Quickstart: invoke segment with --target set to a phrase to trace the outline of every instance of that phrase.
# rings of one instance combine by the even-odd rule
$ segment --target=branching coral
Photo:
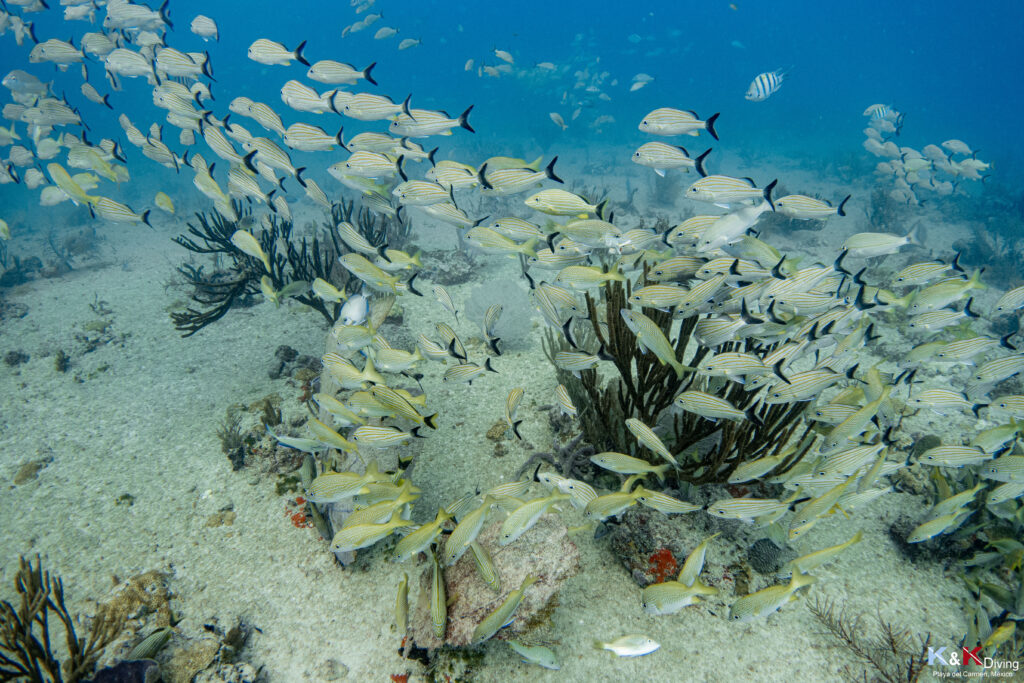
[[[330,222],[324,224],[324,237],[299,238],[294,235],[292,222],[270,214],[258,227],[249,210],[238,202],[232,203],[239,220],[231,221],[217,213],[197,214],[195,224],[188,223],[188,233],[174,238],[176,243],[193,253],[228,259],[225,269],[208,273],[200,266],[184,263],[177,269],[193,289],[192,300],[201,305],[203,309],[191,308],[170,314],[176,328],[189,336],[222,317],[242,299],[261,293],[261,279],[266,276],[274,290],[280,291],[292,283],[310,283],[318,277],[342,289],[349,279],[349,273],[337,264],[338,256],[348,250],[339,237],[336,226],[341,221],[352,222],[358,231],[374,246],[403,244],[408,234],[408,226],[399,220],[375,215],[364,207],[356,211],[354,202],[343,202],[332,207]],[[329,324],[333,324],[340,312],[341,304],[328,302],[314,295],[306,288],[290,296],[320,313]],[[251,231],[268,258],[270,271],[261,261],[246,254],[231,242],[231,236],[239,229]]]
[[[858,681],[875,680],[891,683],[918,681],[926,669],[931,635],[918,638],[919,642],[914,643],[909,631],[898,627],[878,616],[879,633],[872,638],[863,633],[861,616],[848,614],[844,608],[837,613],[831,601],[817,599],[808,606],[815,618],[854,655],[868,665],[874,671],[857,674],[849,669],[845,672],[850,680]]]
[[[588,293],[586,297],[590,336],[610,356],[618,376],[604,383],[596,369],[584,370],[578,379],[566,371],[558,371],[558,380],[565,385],[579,412],[579,419],[586,439],[597,448],[650,457],[650,453],[638,447],[637,441],[625,425],[626,418],[635,418],[654,428],[660,421],[671,425],[666,444],[680,464],[673,474],[678,480],[696,484],[723,483],[741,463],[780,453],[796,436],[802,444],[784,459],[775,471],[782,474],[798,462],[811,446],[811,440],[802,438],[812,428],[799,418],[805,407],[799,403],[756,407],[760,424],[747,420],[710,421],[692,413],[669,414],[674,398],[684,391],[697,390],[718,394],[743,411],[756,406],[755,392],[747,392],[741,384],[727,383],[715,392],[718,382],[699,373],[685,373],[679,378],[671,366],[661,363],[653,353],[642,352],[635,336],[622,319],[621,310],[629,308],[632,283],[606,282],[598,300]],[[697,314],[681,319],[672,345],[677,361],[686,358],[698,319]],[[751,339],[741,342],[730,342],[720,347],[719,351],[742,351],[763,357],[773,345],[758,345]],[[647,315],[670,341],[675,326],[671,312],[647,310]],[[698,346],[687,363],[697,365],[709,352],[708,347]],[[551,359],[555,353],[554,341],[549,339],[545,350]]]
[[[19,570],[15,578],[15,589],[19,597],[17,607],[6,601],[0,602],[0,680],[61,681],[75,682],[92,673],[105,648],[120,635],[124,620],[101,613],[93,620],[88,636],[84,638],[77,635],[72,617],[65,604],[63,583],[59,577],[51,577],[50,573],[42,570],[41,561],[37,558],[34,564],[21,557]],[[67,651],[67,657],[62,664],[54,650],[56,644],[51,634],[51,624],[58,621],[64,632],[64,645]]]

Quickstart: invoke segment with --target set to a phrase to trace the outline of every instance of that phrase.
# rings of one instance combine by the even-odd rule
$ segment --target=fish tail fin
[[[595,215],[599,218],[603,220],[607,206],[609,200],[606,198],[599,203],[595,208]]]
[[[705,124],[705,128],[712,137],[717,141],[720,139],[715,129],[715,124],[721,112],[714,114],[706,120]]]
[[[298,46],[294,52],[293,55],[295,59],[305,66],[309,67],[310,65],[306,58],[304,57],[303,52],[306,45],[307,41],[303,40]]]
[[[481,186],[485,189],[489,190],[493,189],[493,185],[487,180],[485,173],[487,165],[485,162],[478,170],[477,176]]]
[[[378,62],[373,62],[361,72],[362,77],[369,82],[374,85],[378,85],[377,81],[372,77],[371,72]]]
[[[173,29],[173,24],[169,18],[168,8],[169,0],[164,0],[164,1],[159,8],[158,11],[162,20],[166,23],[168,27]]]
[[[963,312],[967,317],[972,318],[978,318],[980,314],[976,313],[971,309],[971,305],[974,301],[973,297],[968,299],[967,303],[965,305]]]
[[[532,238],[523,243],[520,247],[520,252],[527,256],[536,256],[535,246],[539,238]]]
[[[412,116],[410,106],[411,96],[411,92],[405,99],[402,104],[402,112],[406,114],[409,118],[415,121],[415,118]]]
[[[436,418],[438,417],[438,413],[428,416],[424,416],[424,423],[431,429],[435,430],[438,428],[436,422]]]
[[[772,200],[772,192],[776,186],[778,181],[779,180],[775,179],[766,186],[763,191],[765,200],[766,200],[773,211],[776,211],[775,206]]]
[[[790,582],[790,587],[792,591],[795,591],[802,587],[811,585],[817,581],[817,578],[809,574],[798,571],[795,571]]]
[[[375,369],[372,358],[368,358],[362,374],[364,380],[376,384],[385,385],[387,380]]]
[[[704,161],[707,156],[711,153],[712,149],[709,148],[695,159],[695,167],[698,173],[702,177],[706,177],[707,173],[704,165]]]
[[[918,235],[919,223],[911,229],[906,236],[906,238],[909,244],[917,245],[921,244],[919,240]]]
[[[980,282],[980,278],[985,269],[983,268],[974,271],[968,281],[968,289],[987,289],[987,286]]]
[[[485,369],[486,370],[497,374],[497,370],[494,369],[491,364],[490,359],[491,358],[487,358],[484,365]]]
[[[852,195],[847,195],[840,203],[837,209],[837,215],[841,217],[845,217],[847,215],[844,209],[845,205]]]
[[[467,130],[472,133],[476,133],[469,123],[468,118],[470,113],[474,107],[474,105],[471,105],[459,116],[458,121],[459,126]]]
[[[558,158],[556,155],[550,162],[545,169],[545,173],[548,178],[560,183],[564,184],[563,180],[555,174],[554,168]]]
[[[413,286],[414,281],[419,274],[418,270],[410,279],[406,284],[410,292],[415,295],[421,297],[424,295]]]
[[[141,218],[142,222],[152,229],[154,229],[149,219],[151,211],[149,208],[142,213]]]
[[[951,268],[956,272],[964,273],[965,272],[962,266],[960,265],[959,260],[961,256],[961,251],[958,250],[955,255],[950,265]]]
[[[522,436],[518,429],[523,420],[517,420],[512,425],[512,429],[515,435],[519,440],[523,440]]]

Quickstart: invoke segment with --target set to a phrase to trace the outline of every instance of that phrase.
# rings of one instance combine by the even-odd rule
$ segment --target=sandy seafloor
[[[156,230],[110,225],[99,228],[106,239],[98,267],[78,269],[60,278],[35,280],[4,293],[7,300],[29,305],[28,316],[1,323],[0,353],[22,348],[32,359],[17,368],[0,367],[0,475],[5,489],[0,501],[0,595],[8,599],[19,554],[39,555],[65,579],[74,612],[108,593],[112,574],[122,578],[153,569],[167,571],[182,632],[197,636],[206,623],[228,624],[238,619],[258,628],[243,656],[273,681],[319,680],[326,659],[344,664],[352,681],[387,681],[392,673],[423,674],[420,665],[401,661],[392,622],[395,589],[403,569],[378,548],[365,552],[351,568],[339,568],[314,529],[296,529],[288,518],[285,498],[274,493],[275,480],[250,469],[234,472],[214,433],[229,403],[249,403],[275,391],[286,398],[285,415],[298,413],[299,384],[293,379],[268,380],[266,367],[281,343],[316,357],[322,354],[325,328],[319,316],[293,304],[275,308],[268,303],[234,312],[187,340],[174,332],[165,309],[183,293],[163,286],[184,253],[169,241],[186,219],[182,209],[174,219],[160,217]],[[551,627],[538,634],[560,656],[561,672],[524,664],[501,642],[491,642],[475,674],[482,681],[570,680],[837,681],[851,656],[824,634],[800,599],[766,620],[737,625],[726,621],[731,594],[673,616],[653,617],[640,611],[639,588],[602,541],[576,535],[582,571],[563,586]],[[547,418],[535,407],[552,401],[555,377],[540,348],[540,327],[535,327],[530,344],[493,361],[500,374],[485,376],[471,386],[442,386],[440,364],[423,364],[429,406],[441,413],[439,431],[419,443],[414,482],[425,491],[415,519],[470,490],[509,480],[531,451],[509,441],[506,457],[496,459],[483,433],[502,416],[507,390],[520,385],[527,393],[520,411],[525,439],[541,451],[550,445]],[[822,571],[808,595],[834,599],[871,621],[877,612],[918,634],[930,631],[938,645],[957,643],[967,629],[958,602],[964,591],[939,563],[908,563],[889,538],[888,526],[899,514],[924,515],[925,501],[905,493],[891,493],[847,519],[837,514],[823,521],[796,547],[804,552],[841,542],[862,528],[865,538]],[[74,330],[95,317],[88,307],[96,295],[110,305],[116,332],[129,335],[123,346],[110,345],[74,359],[68,374],[55,372],[53,352],[72,348]],[[784,251],[810,245],[815,256],[830,263],[843,236],[867,228],[862,210],[846,220],[833,219],[824,231],[764,236]],[[630,632],[645,633],[662,644],[659,652],[635,659],[618,659],[592,648],[593,639],[609,640]],[[401,299],[412,336],[451,316],[429,297]],[[740,556],[746,544],[722,539],[708,550],[708,577]],[[928,235],[938,254],[964,230],[932,216]],[[814,182],[814,189],[841,197],[847,190],[828,186],[788,164],[783,173],[790,189]],[[11,481],[22,463],[43,457],[52,458],[33,481],[15,487]],[[209,516],[230,505],[238,515],[232,526],[205,527]],[[480,262],[515,278],[515,261],[486,255]],[[453,244],[450,232],[417,234],[418,244]],[[974,422],[934,417],[934,429],[954,432]],[[458,303],[478,283],[449,288]],[[456,327],[467,337],[476,335],[477,320]],[[866,202],[869,182],[850,190]],[[583,521],[575,511],[565,517],[570,527]],[[122,494],[134,496],[133,506],[116,504]],[[296,207],[297,223],[312,208]],[[688,547],[701,536],[693,529]]]

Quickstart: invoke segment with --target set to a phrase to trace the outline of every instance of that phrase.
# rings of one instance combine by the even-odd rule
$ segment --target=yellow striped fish
[[[789,508],[791,502],[774,499],[761,499],[749,498],[735,498],[719,500],[707,506],[706,513],[725,519],[737,519],[749,522],[759,517],[776,513]]]
[[[305,75],[312,80],[327,84],[337,84],[354,85],[362,78],[373,84],[377,85],[371,74],[376,62],[372,63],[363,70],[359,70],[349,64],[330,60],[321,60],[312,64]]]
[[[655,474],[660,481],[664,482],[664,475],[670,468],[669,464],[656,466],[647,461],[624,454],[612,452],[605,452],[591,456],[590,460],[599,466],[611,471],[627,475],[649,473]]]
[[[366,424],[366,420],[356,414],[335,397],[328,394],[318,393],[313,395],[313,399],[319,407],[328,412],[335,418],[335,423],[340,423],[345,426]]]
[[[941,277],[952,267],[961,271],[959,265],[952,266],[940,260],[935,261],[915,263],[902,269],[894,276],[893,284],[899,286],[910,286],[923,285]],[[954,260],[955,265],[960,253]]]
[[[417,138],[435,135],[452,135],[452,128],[460,127],[470,132],[475,132],[468,120],[469,115],[473,108],[472,104],[461,114],[455,118],[450,117],[446,112],[417,109],[413,109],[399,113],[389,125],[389,133],[396,136]]]
[[[415,206],[426,206],[446,202],[452,199],[452,188],[446,188],[439,184],[431,182],[414,180],[406,180],[398,185],[392,190],[392,194],[397,197],[401,204]]]
[[[675,397],[673,403],[682,410],[696,414],[713,421],[722,418],[740,420],[745,418],[757,424],[761,422],[755,413],[752,407],[745,412],[736,408],[726,399],[702,391],[690,390],[682,393]]]
[[[999,358],[983,363],[971,377],[972,381],[983,384],[992,384],[997,383],[1019,373],[1024,370],[1024,354],[1019,354]]]
[[[975,465],[992,459],[994,455],[974,446],[940,446],[928,450],[920,454],[918,460],[919,464],[943,467],[952,467],[956,468],[968,465]]]
[[[440,161],[424,175],[428,180],[432,180],[447,189],[451,188],[458,189],[476,187],[478,182],[476,169],[466,165],[450,161]]]
[[[525,590],[538,580],[537,576],[527,574],[518,589],[512,591],[502,603],[482,620],[474,630],[471,641],[471,645],[478,645],[489,639],[501,629],[513,621],[515,612],[524,598]]]
[[[296,80],[290,80],[283,85],[280,92],[280,97],[285,104],[296,111],[319,114],[333,110],[331,101],[333,90],[322,95],[312,88]]]
[[[449,201],[428,206],[416,207],[420,210],[441,221],[459,228],[467,229],[477,225],[482,221],[470,219],[468,215]]]
[[[473,541],[470,545],[476,568],[481,579],[491,588],[497,592],[501,592],[501,585],[500,578],[495,568],[492,560],[485,548],[476,541]]]
[[[666,460],[674,466],[678,466],[677,462],[668,449],[651,428],[636,418],[628,418],[625,422],[628,429],[640,443],[659,456]]]
[[[1000,297],[993,308],[993,315],[1007,315],[1023,307],[1024,307],[1024,287],[1018,287],[1007,292]]]
[[[677,360],[675,349],[662,330],[652,319],[637,311],[623,308],[620,313],[626,325],[635,336],[638,345],[654,354],[663,365],[668,364],[675,370],[677,378],[681,378],[687,371],[693,371],[694,368],[685,365]]]
[[[347,99],[341,113],[355,119],[365,121],[373,121],[391,118],[402,112],[409,113],[410,94],[402,104],[395,104],[389,97],[367,93],[359,93]]]
[[[488,163],[483,163],[478,172],[478,179],[483,190],[502,195],[513,194],[523,191],[546,179],[554,180],[560,183],[564,182],[554,173],[554,167],[558,157],[554,157],[543,171],[539,171],[527,168],[513,168],[493,169],[488,174]]]
[[[909,244],[919,244],[917,237],[917,227],[915,226],[906,236],[900,236],[888,233],[878,233],[870,232],[858,233],[848,238],[843,244],[841,249],[847,252],[847,257],[862,258],[867,258],[895,253],[903,246]]]
[[[728,279],[728,275],[723,273],[707,279],[692,287],[682,296],[676,304],[676,316],[684,316],[700,308],[711,301]]]
[[[323,443],[331,447],[342,451],[348,453],[358,452],[356,446],[343,437],[333,429],[316,418],[310,418],[308,425],[313,435]]]
[[[555,353],[554,360],[554,364],[561,369],[572,372],[574,376],[579,377],[580,372],[593,368],[600,360],[611,360],[611,357],[604,353],[603,346],[597,354],[588,354],[583,352],[571,351],[560,351]]]
[[[332,151],[335,145],[342,146],[342,130],[332,136],[321,128],[307,124],[297,122],[289,126],[285,131],[283,140],[285,145],[291,148],[309,152],[316,151]]]
[[[481,505],[463,516],[447,539],[441,559],[444,566],[451,566],[462,556],[479,534],[486,520],[488,513],[496,501],[492,496],[485,494]]]
[[[649,274],[648,279],[656,281],[672,280],[693,276],[705,261],[703,258],[692,256],[676,256],[661,261],[652,268]]]
[[[249,114],[263,127],[282,136],[284,135],[286,130],[280,117],[272,108],[265,104],[260,102],[253,102],[249,107]]]
[[[91,213],[95,216],[112,222],[125,223],[144,223],[148,226],[152,227],[149,221],[150,210],[146,210],[140,215],[126,205],[103,196],[93,197],[89,205]]]
[[[750,178],[737,178],[721,175],[710,175],[702,178],[690,185],[685,192],[685,197],[695,200],[721,204],[727,204],[746,201],[757,202],[764,198],[771,205],[771,193],[778,181],[774,180],[764,188],[758,188]]]
[[[271,168],[285,171],[290,175],[294,176],[296,171],[288,154],[272,141],[266,138],[256,137],[250,142],[245,144],[246,149],[250,151],[254,149],[257,153],[256,159],[262,162]]]
[[[363,371],[358,370],[351,361],[334,352],[329,352],[322,357],[322,364],[334,379],[338,381],[342,388],[351,389],[363,389],[367,383],[383,383],[385,378],[375,371],[372,359],[368,359]]]
[[[400,445],[407,445],[414,436],[419,436],[418,432],[419,426],[413,428],[412,433],[407,433],[395,427],[383,426],[364,425],[355,429],[351,436],[351,441],[359,445],[374,448],[387,448]]]
[[[687,292],[684,288],[673,285],[649,285],[634,290],[629,300],[636,305],[664,309],[676,306]]]
[[[447,382],[465,382],[470,384],[485,371],[496,372],[491,366],[489,357],[482,367],[474,363],[462,363],[448,368],[442,377],[442,381]]]
[[[527,501],[513,509],[503,523],[500,530],[498,540],[499,546],[505,546],[515,541],[538,522],[541,516],[554,504],[570,498],[568,494],[557,492],[545,497],[538,498]]]
[[[643,118],[638,127],[641,131],[657,135],[686,135],[697,136],[701,130],[706,130],[715,140],[719,140],[715,127],[715,123],[719,117],[719,113],[712,115],[705,121],[699,120],[698,115],[690,110],[681,110],[670,108],[657,108]]]
[[[453,517],[445,508],[439,508],[434,520],[419,527],[398,541],[394,549],[393,561],[398,562],[403,562],[415,556],[421,552],[426,552],[431,545],[441,532],[445,523]]]
[[[399,172],[401,157],[396,161],[380,153],[366,151],[355,151],[344,162],[340,162],[331,166],[346,174],[369,178],[391,178]]]
[[[506,399],[505,410],[505,418],[506,422],[520,440],[522,439],[517,427],[521,424],[522,420],[515,420],[517,409],[524,395],[524,390],[518,387],[511,389]]]
[[[383,406],[391,410],[396,415],[421,425],[425,425],[431,429],[437,429],[436,423],[437,413],[425,416],[420,413],[405,396],[383,384],[376,384],[370,388],[370,392],[374,399]],[[377,351],[378,356],[386,350]],[[414,429],[414,435],[419,436]]]
[[[560,412],[571,417],[576,417],[578,412],[569,395],[567,390],[564,385],[559,384],[555,391],[556,401]],[[1022,412],[1024,412],[1024,401],[1022,401]]]
[[[435,328],[441,336],[448,354],[459,360],[465,361],[467,358],[466,350],[461,340],[451,327],[445,323],[436,323]]]
[[[608,281],[625,281],[625,277],[617,270],[605,272],[596,267],[571,265],[562,268],[555,278],[556,282],[575,289],[580,289],[599,286]]]
[[[295,50],[289,50],[282,44],[266,39],[261,38],[256,40],[249,46],[247,54],[248,58],[259,63],[267,65],[288,65],[295,60],[308,67],[309,63],[302,54],[307,41],[302,41]]]
[[[829,202],[802,195],[788,195],[772,201],[776,211],[791,218],[802,220],[824,220],[834,215],[842,217],[847,216],[844,209],[846,202],[850,199],[850,195],[845,197],[838,206],[834,206]]]
[[[672,497],[660,491],[652,491],[641,486],[637,486],[637,490],[639,493],[638,501],[642,504],[665,514],[683,514],[696,511],[701,510],[701,506],[692,504]]]
[[[584,253],[577,253],[569,251],[561,251],[553,252],[549,249],[541,249],[536,252],[536,255],[528,258],[528,263],[532,266],[548,269],[558,270],[571,265],[577,265],[587,261],[589,257]]]
[[[707,150],[695,159],[690,157],[689,153],[684,147],[670,145],[659,142],[650,142],[643,145],[635,151],[632,157],[633,162],[653,169],[660,176],[664,178],[666,170],[681,168],[687,169],[696,167],[701,176],[707,175],[702,164],[711,150]]]
[[[642,487],[632,491],[622,491],[595,497],[586,504],[584,513],[586,518],[593,521],[600,521],[620,514],[630,507],[636,504],[643,491]]]
[[[773,372],[772,368],[767,367],[760,358],[752,354],[737,352],[726,352],[707,356],[697,366],[697,372],[712,377],[725,377],[742,383],[744,377],[751,375],[764,375]]]
[[[436,552],[430,551],[430,556],[433,568],[432,578],[431,605],[431,620],[434,636],[444,641],[447,622],[447,606],[445,586],[443,571],[438,561]]]
[[[607,199],[597,204],[593,204],[576,194],[559,189],[549,189],[538,192],[525,199],[525,204],[529,207],[546,214],[560,216],[575,216],[583,214],[591,214],[602,216],[607,203]]]

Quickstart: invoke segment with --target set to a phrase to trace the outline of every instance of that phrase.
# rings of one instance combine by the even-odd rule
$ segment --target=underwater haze
[[[271,2],[88,0],[5,0],[0,10],[0,472],[0,679],[43,681],[839,681],[1022,676],[1024,605],[1024,223],[1020,3],[605,3]]]

